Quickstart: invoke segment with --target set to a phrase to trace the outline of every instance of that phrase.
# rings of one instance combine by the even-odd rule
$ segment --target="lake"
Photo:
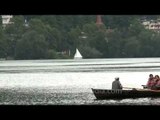
[[[96,100],[96,99],[91,90],[91,88],[98,88],[111,89],[111,84],[115,77],[119,77],[121,82],[124,87],[138,88],[142,88],[141,84],[142,85],[147,84],[149,74],[160,75],[160,58],[116,58],[112,59],[87,59],[73,60],[69,59],[59,60],[14,60],[0,61],[0,105],[160,105],[160,98],[142,98],[134,99],[112,100]]]

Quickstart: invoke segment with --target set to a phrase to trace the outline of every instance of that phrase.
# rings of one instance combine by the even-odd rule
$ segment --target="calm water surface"
[[[157,74],[160,75],[160,58],[126,58],[124,59],[93,59],[71,60],[16,60],[0,61],[0,104],[3,105],[160,105],[160,98],[142,98],[134,99],[112,100],[96,100],[90,88],[101,88],[110,89],[113,79],[118,76],[123,86],[127,87],[142,88],[141,85],[146,84],[149,74],[151,73],[155,75]]]

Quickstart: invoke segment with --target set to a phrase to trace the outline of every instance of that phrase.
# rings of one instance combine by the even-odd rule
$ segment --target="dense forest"
[[[11,20],[14,24],[10,24],[5,27],[2,27],[2,17],[0,20],[1,24],[0,27],[0,58],[11,59],[64,59],[73,58],[76,48],[78,48],[84,58],[114,58],[147,57],[160,57],[160,34],[152,30],[149,30],[144,27],[141,22],[142,19],[158,19],[160,16],[125,15],[102,15],[102,20],[104,24],[100,26],[96,26],[96,15],[16,15],[15,14]]]

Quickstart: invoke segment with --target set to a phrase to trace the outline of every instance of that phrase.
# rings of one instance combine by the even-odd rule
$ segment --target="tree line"
[[[0,58],[13,59],[62,59],[73,58],[76,48],[78,48],[84,58],[108,58],[143,57],[160,57],[160,51],[159,47],[160,43],[160,34],[152,30],[149,30],[144,27],[141,22],[141,19],[158,19],[160,16],[149,16],[127,15],[103,15],[102,18],[103,23],[100,27],[96,25],[96,15],[34,15],[14,15],[11,21],[15,24],[10,24],[5,27],[3,27],[1,22],[0,29]],[[1,17],[0,22],[3,19]],[[26,20],[28,22],[23,22]]]

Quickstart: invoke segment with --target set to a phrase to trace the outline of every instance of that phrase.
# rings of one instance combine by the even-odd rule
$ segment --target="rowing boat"
[[[93,89],[92,87],[92,90],[94,94],[97,99],[118,99],[133,98],[138,98],[153,97],[160,97],[160,90],[149,90],[141,89],[135,90],[137,89],[131,90],[120,90],[116,89],[118,90],[106,89]]]

